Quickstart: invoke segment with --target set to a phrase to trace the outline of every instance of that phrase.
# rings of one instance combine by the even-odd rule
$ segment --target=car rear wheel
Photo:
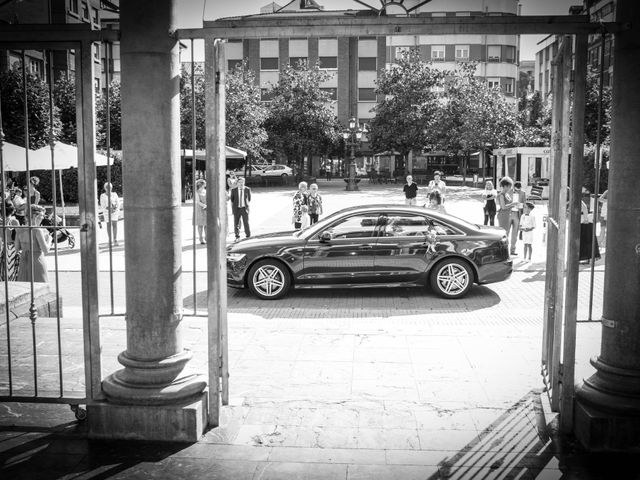
[[[276,260],[261,260],[251,267],[249,272],[248,281],[248,285],[251,292],[260,299],[271,300],[279,299],[286,295],[291,285],[291,277],[289,272],[285,266],[280,262]]]
[[[284,179],[288,177],[288,174],[284,173],[281,175],[282,180],[283,179]]]
[[[466,295],[472,286],[473,280],[473,274],[471,268],[465,261],[455,258],[443,260],[434,267],[430,275],[430,281],[432,289],[441,297],[453,299],[457,298],[461,298]]]

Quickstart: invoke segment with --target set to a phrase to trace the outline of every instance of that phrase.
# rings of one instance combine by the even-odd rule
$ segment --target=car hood
[[[305,239],[299,237],[295,235],[298,231],[292,230],[293,231],[288,231],[265,234],[249,237],[251,238],[244,239],[229,246],[228,251],[231,252],[241,252],[255,248],[263,248],[273,246],[286,246],[305,243]]]

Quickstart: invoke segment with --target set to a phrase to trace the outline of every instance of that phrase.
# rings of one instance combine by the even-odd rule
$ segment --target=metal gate
[[[0,121],[0,142],[3,146],[0,161],[3,191],[7,191],[7,166],[13,171],[24,171],[24,183],[29,186],[23,207],[25,211],[24,221],[13,220],[4,201],[2,206],[3,288],[5,296],[0,361],[3,378],[0,387],[0,401],[9,401],[69,404],[80,420],[86,413],[80,406],[99,396],[101,377],[98,290],[98,248],[96,240],[97,217],[95,151],[94,42],[114,37],[113,32],[97,32],[84,25],[62,27],[47,25],[29,26],[3,25],[0,49],[20,52],[21,65],[23,116],[19,118],[2,119],[7,125],[12,122],[24,125],[22,154],[9,155],[9,144],[5,142]],[[78,224],[74,226],[56,222],[57,217],[65,218],[61,176],[59,189],[55,174],[59,171],[53,139],[53,57],[57,54],[73,58],[75,72],[78,188]],[[26,50],[41,52],[47,68],[50,165],[34,164],[35,154],[30,150],[29,135],[30,88],[27,82]],[[68,234],[80,245],[81,322],[76,325],[62,315],[60,270],[61,248],[55,239]],[[34,168],[49,170],[51,179],[52,215],[53,226],[47,227],[51,234],[55,268],[49,275],[48,285],[39,277],[38,252],[41,236],[46,235],[39,225],[42,217],[37,214],[39,198],[31,189],[37,189],[36,176],[32,175]],[[81,353],[83,369],[64,363],[70,353],[64,344],[70,331],[79,327],[81,331],[78,348]],[[15,257],[11,251],[12,236],[22,239],[23,254],[21,259],[22,279],[27,281],[19,284],[9,279],[11,264]],[[17,303],[10,302],[20,291],[27,290]],[[18,160],[18,165],[9,166],[9,160]]]

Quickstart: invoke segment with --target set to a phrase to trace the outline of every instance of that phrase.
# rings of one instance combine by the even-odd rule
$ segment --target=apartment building
[[[551,61],[557,53],[559,42],[558,36],[550,35],[538,42],[539,49],[536,53],[535,68],[535,89],[541,92],[544,99],[552,90],[551,75],[552,66]],[[589,68],[599,69],[602,58],[604,69],[603,74],[604,86],[611,86],[613,70],[613,45],[614,39],[613,35],[592,34],[588,35],[588,62]],[[598,1],[587,1],[584,6],[570,9],[573,13],[588,14],[592,22],[613,22],[615,18],[615,0],[602,0]]]
[[[102,12],[111,8],[113,2],[102,0],[8,0],[0,3],[0,23],[12,24],[16,23],[29,24],[66,24],[85,23],[96,29],[101,27]],[[54,78],[64,75],[73,75],[75,71],[75,65],[74,54],[72,50],[54,50],[53,55],[53,64]],[[42,50],[25,50],[26,70],[37,75],[44,79],[48,79],[48,60]],[[22,57],[22,51],[12,50],[0,50],[0,72],[21,65]],[[102,85],[101,51],[100,46],[96,44],[93,51],[95,64],[94,85],[96,89],[100,89]]]
[[[478,63],[476,74],[487,79],[490,84],[500,87],[506,97],[515,99],[518,74],[518,51],[519,39],[517,35],[420,35],[416,36],[342,37],[327,38],[321,37],[274,39],[231,39],[225,50],[230,69],[244,59],[248,60],[249,68],[255,72],[263,93],[263,100],[268,101],[268,87],[277,82],[280,70],[287,64],[303,59],[311,63],[319,62],[321,67],[334,75],[322,87],[330,93],[337,117],[345,125],[352,116],[365,123],[374,116],[372,109],[376,104],[375,83],[380,71],[389,66],[408,48],[418,48],[423,59],[433,62],[436,68],[454,69],[458,61],[474,61]],[[419,7],[419,0],[406,0],[402,7],[412,15],[444,17],[487,15],[518,15],[518,0],[435,0]],[[265,22],[305,15],[379,15],[375,10],[358,10],[326,11],[318,2],[294,0],[281,7],[274,3],[264,6],[260,13],[252,16]]]

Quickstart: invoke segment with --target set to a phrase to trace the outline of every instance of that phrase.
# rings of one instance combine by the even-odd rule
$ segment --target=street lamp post
[[[366,124],[361,128],[358,124],[355,118],[351,118],[349,122],[348,129],[342,133],[345,143],[345,158],[347,146],[351,148],[351,152],[350,161],[348,165],[349,169],[348,174],[348,179],[346,189],[348,191],[357,191],[359,190],[356,179],[355,147],[361,144],[363,134],[367,133]]]

